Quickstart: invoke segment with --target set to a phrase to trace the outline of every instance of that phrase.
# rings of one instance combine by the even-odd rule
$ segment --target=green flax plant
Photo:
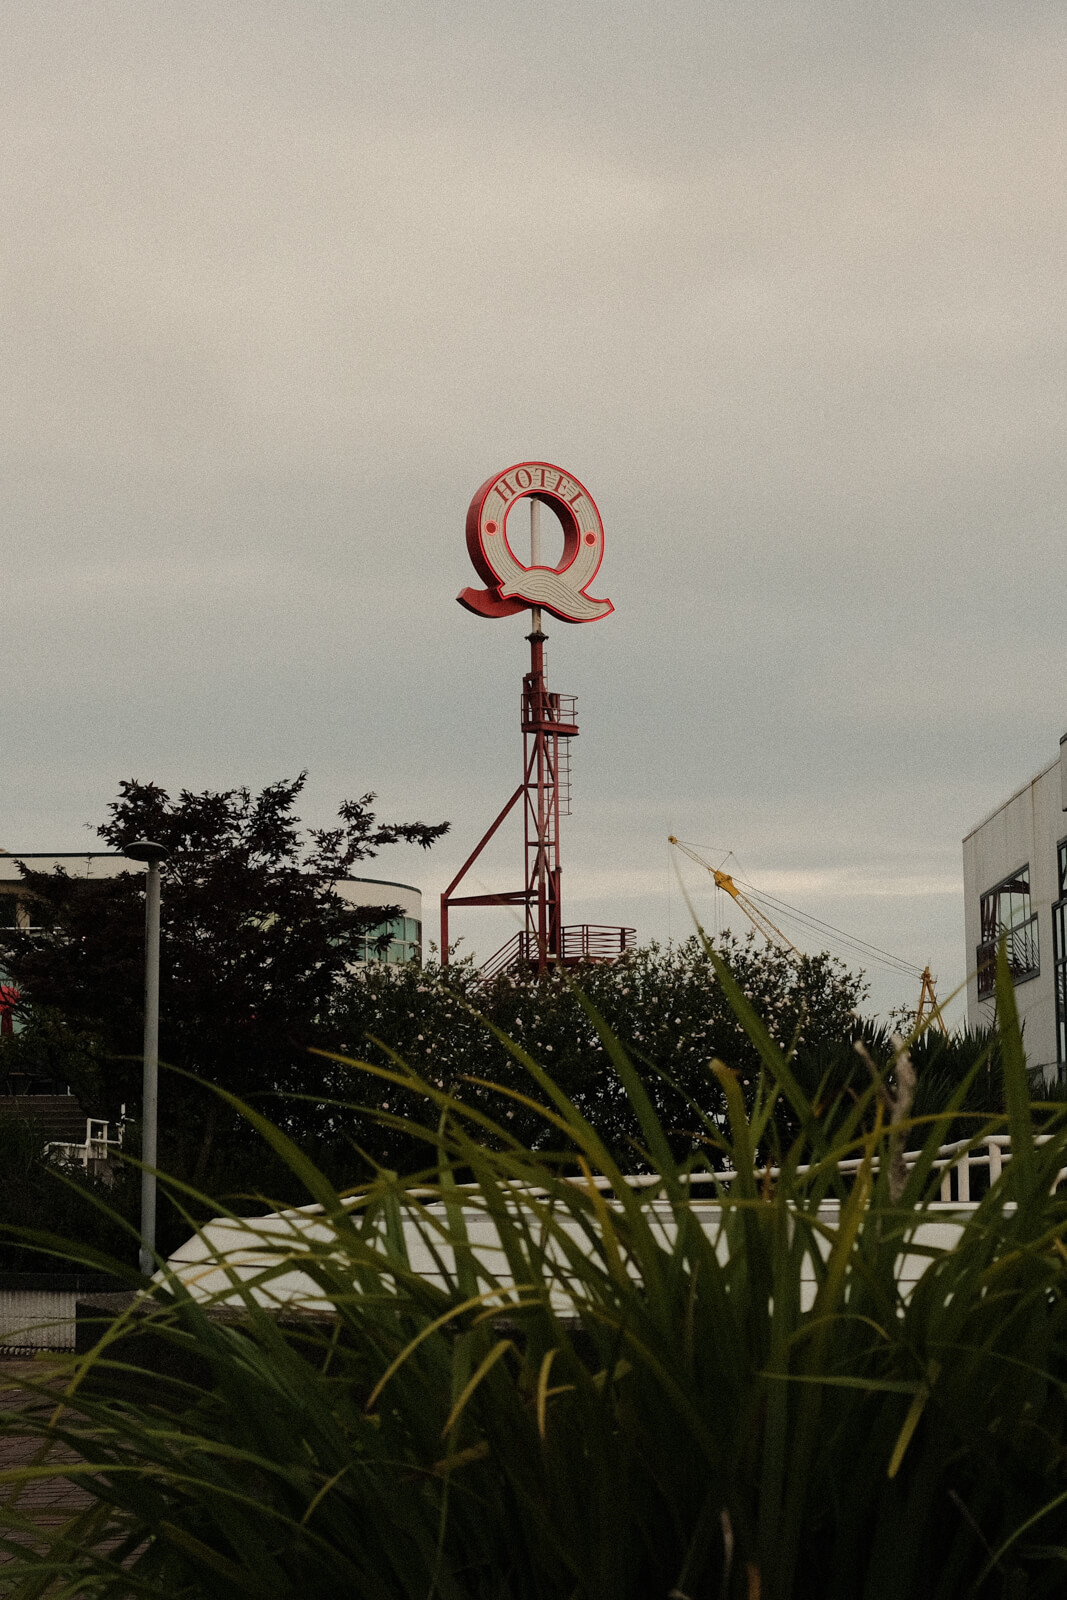
[[[1055,1188],[1067,1155],[1062,1109],[1031,1106],[1010,978],[1002,960],[998,982],[1005,1113],[974,1125],[974,1137],[1010,1131],[1013,1157],[961,1227],[957,1248],[938,1252],[914,1238],[939,1190],[936,1150],[958,1118],[968,1085],[918,1127],[903,1117],[906,1062],[822,1117],[723,964],[717,973],[764,1065],[753,1099],[723,1063],[709,1064],[728,1106],[725,1120],[705,1120],[705,1155],[678,1163],[639,1074],[605,1027],[600,1037],[642,1129],[630,1182],[598,1135],[533,1058],[511,1043],[530,1090],[508,1089],[546,1120],[556,1154],[531,1151],[476,1105],[462,1104],[399,1062],[362,1068],[435,1104],[439,1127],[404,1126],[427,1143],[426,1171],[403,1181],[385,1170],[355,1192],[340,1194],[279,1130],[252,1108],[243,1114],[307,1188],[308,1227],[265,1239],[263,1258],[211,1296],[165,1266],[85,1354],[25,1380],[17,1430],[40,1437],[32,1463],[2,1473],[7,1559],[0,1586],[10,1596],[304,1597],[321,1600],[863,1600],[1062,1595],[1067,1579],[1067,1207]],[[66,1479],[87,1497],[62,1525],[42,1529],[25,1505],[38,1479]],[[294,1269],[306,1275],[318,1304],[284,1314],[264,1302]],[[898,1283],[903,1251],[931,1256],[913,1289]],[[780,1103],[801,1131],[787,1148],[774,1148]],[[905,1139],[919,1150],[909,1169],[894,1157]]]

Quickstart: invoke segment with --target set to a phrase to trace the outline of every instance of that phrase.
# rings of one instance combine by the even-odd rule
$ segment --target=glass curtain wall
[[[368,963],[400,964],[411,961],[421,961],[421,924],[418,920],[407,917],[398,917],[368,932],[363,942],[363,953],[360,959]]]
[[[1058,888],[1058,899],[1052,910],[1054,947],[1054,978],[1056,1002],[1057,1042],[1057,1055],[1062,1077],[1067,1059],[1067,839],[1057,846]]]
[[[981,942],[976,952],[979,996],[984,997],[993,993],[997,943],[1004,936],[1009,966],[1013,980],[1017,983],[1037,975],[1039,971],[1039,944],[1036,912],[1032,911],[1029,864],[1025,864],[1010,876],[981,896]]]

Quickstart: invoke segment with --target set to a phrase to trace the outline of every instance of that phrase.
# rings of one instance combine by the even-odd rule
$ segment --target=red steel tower
[[[542,609],[569,623],[592,621],[612,613],[611,601],[590,598],[586,591],[601,563],[604,527],[592,498],[573,475],[544,462],[524,462],[488,479],[474,495],[467,515],[467,542],[472,561],[488,587],[463,590],[457,599],[469,610],[483,617],[503,617],[529,609],[532,614],[530,670],[523,676],[521,719],[524,747],[523,778],[441,897],[441,960],[449,960],[449,911],[457,906],[523,906],[524,926],[482,968],[487,977],[515,964],[534,965],[542,972],[551,964],[590,959],[613,959],[636,942],[635,929],[592,925],[564,926],[562,911],[559,817],[569,811],[569,740],[578,735],[574,696],[549,692],[545,672]],[[455,894],[465,875],[521,800],[524,820],[524,887],[516,890],[472,895]],[[540,506],[547,505],[557,514],[564,530],[564,553],[556,568],[541,565]],[[508,536],[508,521],[518,502],[530,502],[530,564],[520,561]]]

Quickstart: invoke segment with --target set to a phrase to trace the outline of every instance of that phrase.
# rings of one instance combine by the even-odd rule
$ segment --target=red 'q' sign
[[[466,588],[457,596],[459,603],[480,616],[495,617],[511,615],[531,606],[540,606],[562,621],[577,623],[600,619],[614,611],[611,601],[591,598],[586,591],[595,576],[603,557],[604,531],[598,509],[585,487],[572,475],[546,462],[523,462],[489,478],[475,493],[467,513],[466,540],[472,562],[488,588]],[[558,566],[528,566],[518,559],[508,539],[508,518],[518,501],[531,497],[554,510],[564,529],[564,550]]]

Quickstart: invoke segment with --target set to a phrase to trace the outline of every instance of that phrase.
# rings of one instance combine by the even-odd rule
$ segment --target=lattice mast
[[[546,681],[541,606],[532,607],[530,671],[523,676],[522,725],[524,740],[524,822],[526,885],[526,929],[529,955],[536,951],[539,970],[563,956],[560,821],[563,810],[564,765],[569,779],[569,739],[579,733],[574,714],[575,697],[549,693]],[[530,498],[531,566],[541,565],[540,503]]]

